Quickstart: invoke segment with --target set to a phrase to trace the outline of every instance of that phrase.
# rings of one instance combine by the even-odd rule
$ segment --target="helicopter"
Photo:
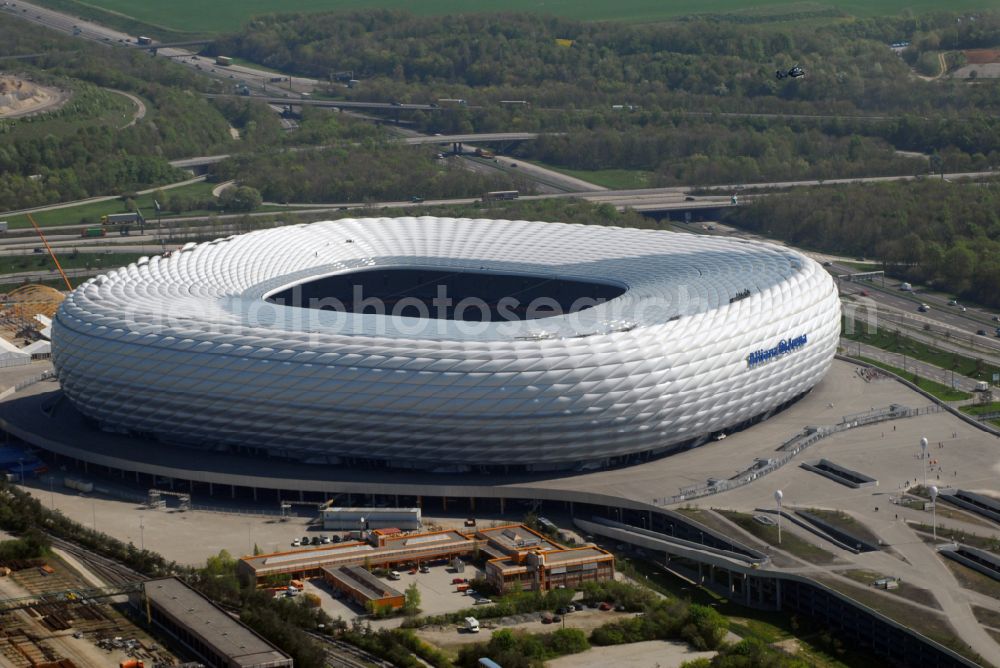
[[[780,69],[776,71],[775,75],[778,80],[786,78],[797,78],[805,76],[805,70],[797,64],[786,71]]]

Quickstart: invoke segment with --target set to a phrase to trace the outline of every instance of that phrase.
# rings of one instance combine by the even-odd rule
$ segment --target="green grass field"
[[[863,361],[896,374],[909,381],[914,383],[923,390],[933,395],[943,401],[963,401],[971,398],[971,395],[962,391],[953,389],[940,383],[917,376],[910,372],[882,362],[862,356],[858,358]]]
[[[38,212],[31,214],[40,228],[64,225],[98,224],[102,215],[126,212],[123,201],[116,199]],[[169,190],[174,194],[182,194],[192,197],[208,197],[216,184],[199,182]],[[139,195],[135,200],[139,209],[148,220],[156,220],[152,194]],[[10,229],[22,229],[32,227],[25,214],[6,216]],[[212,212],[191,211],[176,215],[186,216],[197,215],[208,215]]]
[[[859,326],[851,333],[847,333],[845,320],[844,338],[865,343],[887,351],[906,355],[911,358],[920,360],[947,370],[953,370],[957,374],[980,380],[990,380],[994,373],[1000,373],[1000,368],[969,356],[950,352],[911,338],[900,332],[883,327],[874,332],[868,331],[868,327],[863,324]],[[976,342],[976,338],[972,337],[972,343]]]
[[[589,21],[655,22],[692,14],[751,13],[779,18],[805,16],[826,10],[836,9],[857,16],[895,15],[904,12],[918,13],[942,9],[940,1],[932,0],[834,0],[814,3],[786,0],[754,3],[743,0],[624,0],[615,4],[596,0],[509,0],[501,6],[489,0],[430,0],[421,4],[400,0],[219,0],[207,3],[196,0],[176,0],[166,3],[149,0],[43,0],[40,4],[66,9],[71,8],[79,15],[91,15],[100,10],[150,26],[159,26],[168,30],[198,34],[237,31],[251,16],[281,12],[310,12],[380,8],[403,9],[417,14],[430,15],[503,11],[542,13]],[[951,11],[985,9],[996,5],[989,0],[953,0],[946,8]]]
[[[128,265],[144,255],[157,255],[160,251],[159,246],[149,244],[150,251],[145,253],[87,252],[57,251],[60,264],[64,270],[85,268],[90,269],[104,269],[109,270]],[[6,256],[0,264],[0,281],[8,282],[10,277],[2,276],[9,273],[44,270],[48,269],[54,271],[56,266],[49,255],[45,254],[32,255]],[[53,280],[59,277],[55,272]]]

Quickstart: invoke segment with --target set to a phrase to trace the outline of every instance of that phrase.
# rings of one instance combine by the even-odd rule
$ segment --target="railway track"
[[[84,566],[107,585],[124,585],[147,580],[147,577],[120,563],[63,539],[50,535],[49,537],[53,546],[71,555]]]
[[[333,639],[317,633],[309,633],[324,645],[327,664],[330,668],[379,668],[395,668],[393,664],[344,641]]]

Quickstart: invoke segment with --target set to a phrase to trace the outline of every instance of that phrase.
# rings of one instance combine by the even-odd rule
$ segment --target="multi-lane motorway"
[[[76,37],[115,47],[141,49],[159,57],[167,57],[201,73],[223,81],[241,81],[254,90],[275,92],[280,91],[282,95],[279,100],[286,103],[312,91],[318,83],[314,78],[279,76],[272,72],[237,64],[223,67],[216,65],[213,60],[199,57],[195,51],[180,47],[160,47],[155,41],[149,45],[136,45],[136,36],[21,0],[0,0],[0,10],[17,15],[21,18]],[[274,78],[281,78],[282,82],[273,82]]]

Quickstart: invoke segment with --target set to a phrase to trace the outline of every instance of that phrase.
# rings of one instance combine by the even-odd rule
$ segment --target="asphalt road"
[[[198,57],[195,52],[185,48],[171,47],[158,49],[155,56],[170,58],[186,66],[225,82],[243,82],[251,88],[265,92],[279,91],[290,98],[299,98],[302,93],[311,93],[319,81],[305,77],[290,77],[243,65],[219,66],[210,59]],[[149,52],[151,46],[157,46],[155,40],[150,46],[140,46],[135,43],[137,36],[121,32],[105,26],[21,0],[14,0],[14,5],[0,6],[1,10],[21,18],[76,37],[104,44],[110,47],[138,49]],[[284,80],[279,83],[270,80],[279,76]]]

